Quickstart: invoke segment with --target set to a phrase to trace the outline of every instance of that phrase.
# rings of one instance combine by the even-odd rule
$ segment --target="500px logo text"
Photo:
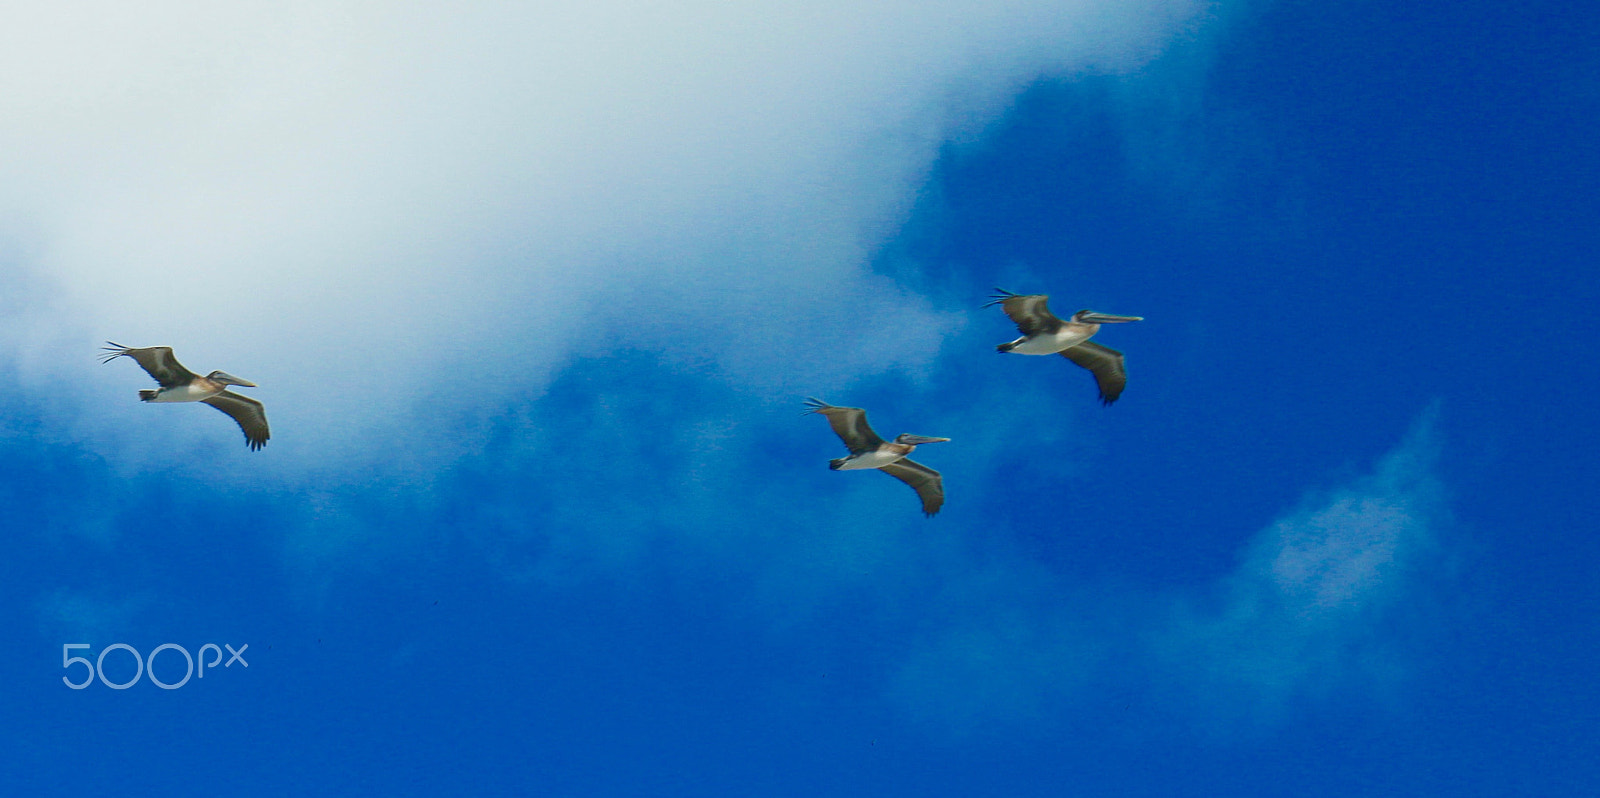
[[[74,665],[81,664],[88,670],[81,681],[73,682],[71,674],[62,676],[63,683],[75,690],[85,689],[97,679],[106,686],[115,690],[127,689],[139,681],[146,673],[148,663],[148,679],[158,687],[169,690],[184,686],[198,670],[198,677],[203,679],[207,668],[215,670],[222,661],[222,649],[226,648],[231,657],[221,666],[226,669],[237,662],[247,669],[249,664],[242,656],[249,644],[245,644],[236,649],[227,643],[220,647],[213,643],[201,645],[198,657],[193,657],[184,647],[170,643],[158,646],[143,658],[138,650],[123,642],[105,647],[94,661],[82,656],[71,656],[74,649],[91,649],[91,644],[62,644],[63,668],[70,670]],[[107,678],[105,667],[107,655],[119,650],[128,652],[135,665],[132,678],[119,683]],[[176,652],[167,656],[172,659],[180,654],[186,663],[183,678],[174,682],[165,682],[156,676],[155,665],[157,656],[166,651]],[[208,650],[215,655],[209,663],[204,660]]]

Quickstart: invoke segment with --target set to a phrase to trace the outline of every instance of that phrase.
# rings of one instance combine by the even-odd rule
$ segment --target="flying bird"
[[[870,428],[862,408],[833,406],[815,398],[808,398],[805,404],[810,408],[804,412],[824,415],[832,428],[850,451],[849,457],[830,460],[829,467],[833,470],[877,469],[910,485],[918,493],[925,515],[931,517],[937,513],[945,501],[940,472],[910,460],[908,456],[918,445],[949,441],[949,438],[922,436],[903,433],[891,442],[885,441]]]
[[[983,308],[998,304],[1016,325],[1022,336],[1013,341],[998,345],[996,351],[1030,355],[1059,354],[1093,373],[1103,405],[1109,405],[1117,400],[1127,383],[1123,354],[1119,351],[1090,341],[1102,324],[1141,321],[1144,317],[1107,314],[1084,309],[1074,313],[1070,321],[1063,321],[1052,314],[1046,305],[1048,295],[1021,295],[997,288],[997,292]]]
[[[253,383],[219,371],[214,371],[203,377],[190,372],[176,360],[170,347],[130,348],[108,341],[101,362],[107,363],[118,357],[132,357],[161,387],[155,390],[144,389],[139,391],[140,399],[146,402],[203,402],[227,414],[238,423],[251,450],[260,450],[271,436],[262,404],[257,400],[228,391],[227,386],[258,387]]]

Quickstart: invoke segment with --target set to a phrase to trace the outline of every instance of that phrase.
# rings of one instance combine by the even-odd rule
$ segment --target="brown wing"
[[[102,356],[103,363],[124,355],[133,359],[164,388],[188,384],[198,376],[181,365],[175,358],[171,347],[130,348],[108,341],[105,350],[108,354]]]
[[[262,404],[257,400],[227,391],[219,394],[201,401],[222,411],[234,419],[243,431],[249,447],[252,451],[261,449],[271,436]]]
[[[910,485],[917,493],[921,500],[924,513],[931,518],[939,511],[944,501],[942,478],[939,472],[908,459],[904,458],[893,463],[880,467],[880,470]]]
[[[862,452],[875,450],[883,444],[884,440],[875,433],[867,423],[865,412],[862,408],[833,406],[814,398],[809,398],[806,403],[809,408],[806,412],[824,415],[833,430],[853,454]]]
[[[1095,378],[1103,405],[1108,405],[1116,401],[1126,385],[1126,376],[1123,353],[1092,341],[1086,341],[1062,351],[1062,355],[1077,365],[1089,370]]]
[[[1047,307],[1048,295],[1021,295],[996,288],[997,292],[985,307],[998,303],[1024,336],[1055,333],[1064,323],[1052,314]]]

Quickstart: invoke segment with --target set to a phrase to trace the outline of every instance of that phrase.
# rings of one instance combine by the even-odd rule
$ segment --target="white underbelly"
[[[1014,353],[1029,355],[1046,355],[1055,354],[1083,342],[1091,336],[1082,332],[1063,330],[1055,334],[1035,336],[1022,341],[1014,346],[1010,351]]]
[[[154,398],[149,401],[156,402],[198,402],[221,393],[221,390],[200,388],[192,384],[159,390]]]
[[[896,462],[904,458],[904,454],[880,451],[872,451],[848,458],[840,465],[839,470],[874,469]]]

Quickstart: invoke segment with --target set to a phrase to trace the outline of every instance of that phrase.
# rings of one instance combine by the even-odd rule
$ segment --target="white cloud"
[[[1407,638],[1446,570],[1449,550],[1439,536],[1448,516],[1441,485],[1433,473],[1437,447],[1430,410],[1401,444],[1382,458],[1373,471],[1335,490],[1309,495],[1304,504],[1257,534],[1244,550],[1238,568],[1216,582],[1161,593],[1128,585],[1078,585],[1021,560],[951,571],[939,579],[945,597],[931,596],[924,605],[941,620],[899,671],[892,691],[918,712],[958,730],[977,721],[1015,721],[1055,714],[1117,694],[1142,704],[1180,706],[1204,728],[1235,728],[1239,721],[1270,724],[1301,702],[1366,694],[1383,703],[1403,684],[1417,651]]]
[[[1432,471],[1437,452],[1430,410],[1402,444],[1383,458],[1372,473],[1343,488],[1310,498],[1302,508],[1273,524],[1250,544],[1238,569],[1220,584],[1209,602],[1187,602],[1170,629],[1157,637],[1157,649],[1198,695],[1248,708],[1249,714],[1269,718],[1297,698],[1313,697],[1358,683],[1383,691],[1404,671],[1404,641],[1396,638],[1391,622],[1397,609],[1440,572],[1439,526],[1447,521],[1442,487]]]
[[[875,245],[900,221],[940,142],[984,125],[1032,75],[1138,64],[1198,13],[1195,0],[1020,2],[742,4],[250,3],[36,3],[10,15],[0,39],[0,255],[27,275],[31,313],[0,328],[17,355],[25,387],[87,376],[100,337],[137,345],[171,344],[192,369],[223,368],[259,382],[275,423],[274,456],[309,462],[345,445],[408,432],[447,452],[449,443],[396,423],[420,396],[454,398],[435,374],[474,375],[470,404],[536,389],[574,352],[648,346],[765,384],[926,364],[958,321],[863,268]],[[95,371],[83,401],[119,409],[84,416],[118,424],[152,417],[128,400],[143,375]],[[835,358],[806,357],[822,345],[844,348],[840,330],[887,329],[907,321],[932,331]],[[735,342],[701,354],[712,339]]]

